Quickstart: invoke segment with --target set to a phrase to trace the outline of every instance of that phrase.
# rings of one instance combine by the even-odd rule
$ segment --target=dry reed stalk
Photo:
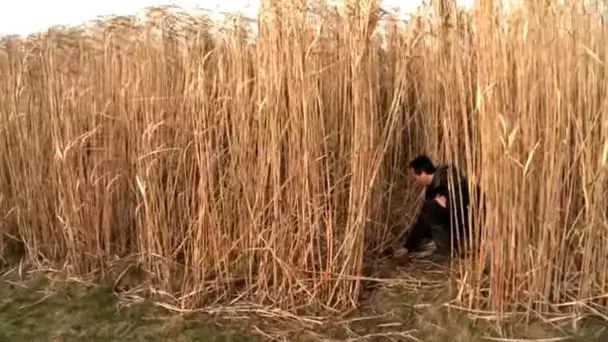
[[[115,260],[135,255],[145,272],[140,282],[172,296],[170,306],[185,309],[248,299],[297,311],[299,307],[345,308],[356,304],[367,255],[377,250],[414,215],[417,189],[403,179],[406,160],[421,152],[460,166],[483,191],[485,210],[470,220],[476,227],[472,254],[461,263],[461,306],[503,312],[515,310],[556,311],[567,305],[573,310],[605,310],[606,276],[606,148],[606,30],[601,24],[603,12],[573,2],[514,6],[503,12],[493,1],[479,1],[475,14],[457,8],[452,0],[436,2],[404,23],[393,19],[382,23],[378,1],[355,1],[338,8],[321,1],[270,1],[263,1],[255,39],[250,39],[250,22],[232,16],[219,31],[206,17],[153,8],[143,23],[133,18],[113,18],[78,29],[59,28],[26,39],[3,38],[0,50],[0,145],[0,207],[4,237],[17,236],[25,242],[30,260],[58,263],[77,276],[96,270],[109,273]],[[487,252],[492,255],[488,278],[482,273]]]
[[[599,255],[605,256],[607,251],[596,242],[606,240],[605,198],[595,195],[602,183],[601,148],[605,138],[602,134],[606,93],[603,72],[605,53],[596,43],[606,35],[601,23],[601,13],[577,10],[577,6],[557,3],[527,4],[501,16],[498,9],[490,2],[479,2],[477,28],[478,70],[480,106],[478,111],[482,158],[479,170],[488,208],[485,219],[485,227],[492,252],[492,268],[490,272],[492,307],[502,312],[522,308],[545,311],[552,310],[545,304],[558,302],[570,296],[587,297],[590,292],[597,294],[605,292],[605,263],[599,262]]]

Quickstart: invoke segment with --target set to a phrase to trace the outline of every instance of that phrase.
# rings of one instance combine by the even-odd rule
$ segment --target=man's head
[[[410,175],[419,183],[426,186],[431,184],[436,168],[435,166],[429,157],[425,155],[420,155],[415,158],[409,163],[409,167]]]

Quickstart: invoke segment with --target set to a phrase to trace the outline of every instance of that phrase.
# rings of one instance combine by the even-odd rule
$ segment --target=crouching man
[[[431,261],[442,262],[455,252],[461,251],[469,236],[467,213],[469,209],[469,194],[467,181],[454,166],[448,165],[435,166],[429,157],[422,154],[411,161],[409,165],[409,173],[415,181],[425,186],[425,193],[423,203],[418,217],[411,229],[410,233],[402,247],[395,252],[395,257],[402,257],[420,248],[423,239],[431,239],[435,242],[436,248],[434,253],[430,257]]]

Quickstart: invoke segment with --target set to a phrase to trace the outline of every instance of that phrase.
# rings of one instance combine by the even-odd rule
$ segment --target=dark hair
[[[427,174],[435,174],[436,168],[432,161],[428,156],[424,155],[420,155],[415,158],[409,163],[409,168],[413,169],[414,173],[418,175],[422,174],[423,172]]]

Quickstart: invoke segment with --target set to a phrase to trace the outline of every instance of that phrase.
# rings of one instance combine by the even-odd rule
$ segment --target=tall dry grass
[[[116,18],[78,29],[57,29],[25,39],[4,38],[0,52],[0,97],[1,133],[0,178],[3,243],[16,238],[24,242],[29,260],[58,264],[77,275],[99,272],[105,276],[117,259],[134,260],[145,272],[141,282],[165,296],[163,300],[184,308],[245,300],[297,310],[305,306],[339,310],[357,303],[364,263],[413,217],[418,190],[403,179],[407,160],[420,152],[457,164],[482,188],[484,210],[470,220],[476,225],[473,254],[461,263],[461,306],[504,312],[524,309],[532,312],[585,311],[605,312],[607,227],[605,189],[608,146],[605,74],[607,37],[601,10],[566,1],[498,9],[493,1],[479,1],[475,13],[457,9],[454,2],[442,0],[405,23],[383,15],[376,1],[352,1],[336,7],[320,2],[263,0],[255,38],[250,37],[249,21],[233,17],[218,31],[206,17],[153,9],[144,23],[131,18]],[[485,255],[490,255],[489,277],[483,274]]]
[[[481,182],[485,185],[487,206],[486,227],[492,251],[492,305],[504,309],[514,305],[554,311],[555,307],[548,308],[546,304],[565,301],[579,310],[605,311],[606,275],[607,204],[605,193],[606,160],[608,151],[606,101],[606,79],[604,72],[606,57],[605,41],[608,31],[603,23],[605,15],[599,7],[593,8],[578,2],[554,3],[548,5],[530,4],[513,9],[504,22],[480,19],[479,41],[482,36],[495,38],[478,44],[479,126],[482,131],[480,149]]]

